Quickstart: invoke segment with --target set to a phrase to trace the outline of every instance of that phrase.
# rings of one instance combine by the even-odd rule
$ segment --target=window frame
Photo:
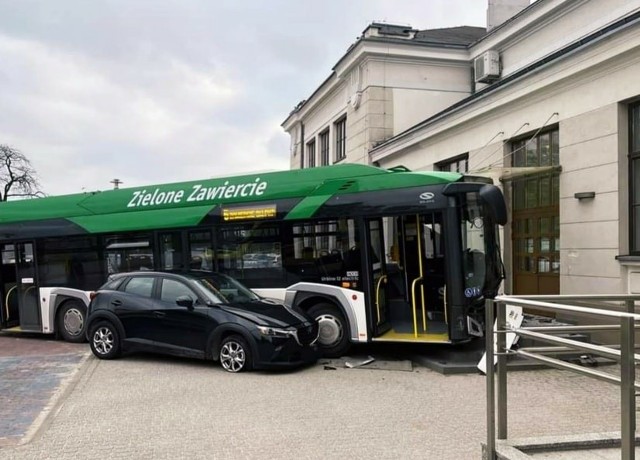
[[[469,170],[469,153],[467,152],[438,162],[434,164],[438,171],[452,172],[457,172],[462,174],[466,174]],[[459,167],[462,161],[464,161],[465,170],[461,171]],[[450,167],[456,164],[456,170],[454,171]]]
[[[319,135],[320,153],[320,161],[319,166],[325,166],[329,165],[330,153],[330,130],[328,126],[326,129],[322,131]]]
[[[311,168],[316,167],[316,142],[315,137],[314,139],[308,142],[307,142],[305,150],[306,155],[307,159],[307,167]]]
[[[336,163],[346,159],[346,124],[347,116],[345,115],[334,122],[335,144],[335,148],[334,163]]]
[[[635,129],[634,128],[634,110],[636,113],[636,127],[640,128],[640,100],[629,105],[628,112],[628,181],[629,185],[628,206],[629,230],[629,254],[635,256],[640,256],[640,243],[637,248],[635,243],[638,238],[637,234],[640,232],[640,223],[638,226],[634,221],[634,213],[640,213],[640,199],[636,201],[635,197],[638,193],[637,189],[640,184],[636,184],[640,179],[640,167],[638,167],[638,171],[634,173],[634,163],[638,166],[640,166],[640,129]],[[638,149],[634,151],[634,144],[638,144]]]

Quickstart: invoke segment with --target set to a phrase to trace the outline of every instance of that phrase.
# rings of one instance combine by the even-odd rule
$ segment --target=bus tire
[[[114,359],[119,357],[121,353],[121,347],[120,338],[117,327],[110,321],[105,320],[95,322],[90,329],[89,340],[90,347],[94,355],[100,359]]]
[[[69,300],[62,305],[58,311],[57,316],[57,330],[61,338],[67,342],[78,343],[85,341],[86,321],[86,306],[81,302],[77,300]]]
[[[343,356],[350,347],[349,336],[349,328],[344,316],[335,305],[327,302],[328,303],[319,303],[313,306],[308,310],[308,314],[318,322],[319,332],[318,345],[322,356],[330,358]]]

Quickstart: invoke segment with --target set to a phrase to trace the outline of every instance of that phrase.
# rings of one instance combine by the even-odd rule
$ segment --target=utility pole
[[[119,189],[119,185],[123,183],[120,179],[116,178],[109,182],[113,184],[114,184],[114,190],[115,190]]]

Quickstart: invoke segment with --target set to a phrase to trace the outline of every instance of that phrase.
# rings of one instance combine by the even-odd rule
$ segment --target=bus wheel
[[[109,321],[99,321],[93,325],[92,325],[89,336],[90,347],[94,355],[100,359],[113,359],[119,357],[121,350],[121,346],[118,331],[114,324]]]
[[[328,357],[340,357],[347,351],[350,345],[349,340],[348,326],[345,319],[336,306],[330,303],[320,303],[313,306],[308,310],[308,314],[318,322],[319,332],[318,344],[323,356]]]
[[[61,337],[68,342],[76,343],[83,342],[85,339],[86,308],[83,303],[76,300],[72,300],[64,303],[58,312],[57,319],[57,328]]]

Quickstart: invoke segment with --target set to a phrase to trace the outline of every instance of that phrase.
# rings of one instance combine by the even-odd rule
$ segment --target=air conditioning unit
[[[499,79],[500,75],[500,66],[499,53],[494,50],[489,50],[474,59],[474,70],[475,82],[486,83],[491,83]]]

